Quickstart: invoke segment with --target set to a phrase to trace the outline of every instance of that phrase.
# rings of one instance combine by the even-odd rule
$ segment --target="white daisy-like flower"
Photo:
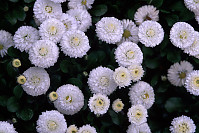
[[[138,45],[132,42],[123,42],[123,43],[119,45],[116,49],[114,55],[115,53],[115,58],[119,65],[122,66],[127,67],[133,64],[141,64],[143,60],[143,54],[141,50]]]
[[[88,37],[85,34],[85,33],[79,30],[72,30],[74,31],[69,31],[64,34],[61,42],[60,43],[61,49],[66,56],[70,56],[72,58],[82,58],[85,54],[86,56],[86,54],[90,48]]]
[[[59,54],[59,49],[57,45],[53,42],[49,40],[38,40],[40,41],[36,41],[30,49],[29,52],[29,59],[33,65],[34,64],[36,66],[40,67],[47,68],[54,65],[57,61]]]
[[[93,111],[95,115],[102,115],[106,113],[107,112],[110,105],[110,100],[106,95],[98,93],[99,94],[95,94],[91,97],[90,98],[88,104],[89,107],[92,113]]]
[[[172,27],[170,31],[170,39],[173,45],[180,48],[186,48],[192,45],[195,39],[195,32],[193,27],[187,23],[185,22],[179,22],[175,23]]]
[[[122,87],[129,86],[131,83],[131,76],[130,72],[127,68],[123,67],[119,67],[116,69],[115,70],[113,74],[113,78],[115,82],[116,82],[120,89]]]
[[[151,133],[150,127],[149,127],[147,123],[144,123],[140,125],[136,125],[132,123],[132,124],[128,126],[128,128],[127,133]]]
[[[63,13],[60,19],[61,21],[65,26],[66,31],[75,30],[77,30],[77,22],[75,18],[65,13]]]
[[[0,53],[1,57],[4,57],[7,53],[8,48],[14,45],[13,40],[13,36],[8,32],[4,30],[0,30]]]
[[[77,9],[71,9],[67,11],[68,14],[76,19],[78,27],[78,30],[80,30],[84,32],[86,32],[92,24],[91,16],[88,12],[87,10],[82,10],[84,9],[75,8]]]
[[[137,9],[137,10],[134,16],[134,19],[137,25],[139,25],[145,21],[147,20],[158,21],[159,21],[159,10],[157,10],[155,9],[157,8],[152,5],[146,5],[144,6],[143,6]]]
[[[61,21],[54,18],[51,18],[46,20],[40,25],[39,29],[39,33],[42,39],[45,40],[50,40],[56,43],[60,41],[62,37],[65,32],[65,28],[66,29],[64,25]]]
[[[155,100],[155,97],[153,88],[147,83],[143,81],[140,81],[138,82],[131,87],[129,93],[130,100],[133,106],[134,105],[140,104],[142,105],[147,109],[149,109],[153,104]]]
[[[171,84],[175,85],[173,86],[178,86],[180,87],[184,85],[186,77],[187,77],[187,74],[193,71],[193,67],[192,64],[191,64],[187,61],[182,61],[179,63],[174,63],[173,66],[172,64],[168,70],[168,72],[167,77]]]
[[[182,114],[182,116],[175,118],[172,120],[170,128],[171,133],[195,133],[196,127],[193,121],[190,117],[184,116]]]
[[[114,80],[113,77],[113,72],[115,72],[110,69],[105,67],[99,66],[101,67],[98,67],[92,70],[89,75],[88,82],[89,87],[93,94],[94,93],[100,93],[102,94],[109,95],[114,91],[116,90],[117,86],[117,85]]]
[[[69,0],[69,1],[68,5],[69,9],[74,9],[76,8],[87,9],[85,10],[90,9],[93,7],[91,6],[94,2],[94,0]]]
[[[114,111],[118,113],[119,112],[123,109],[124,105],[122,101],[120,100],[122,99],[117,99],[113,101],[112,108]]]
[[[70,125],[67,129],[67,132],[65,133],[77,133],[78,131],[78,130],[77,126],[73,124],[74,125]]]
[[[87,125],[82,125],[84,126],[80,127],[77,133],[97,133],[96,129],[92,126],[91,127],[88,123]]]
[[[142,78],[144,74],[144,69],[143,71],[142,65],[138,64],[133,64],[129,66],[128,69],[129,70],[131,74],[132,80],[134,82],[141,80],[141,78]]]
[[[62,3],[68,1],[66,0],[49,0],[55,3]]]
[[[199,0],[184,0],[185,5],[190,11],[195,12],[199,12]]]
[[[29,50],[32,46],[35,41],[39,40],[39,33],[37,29],[32,27],[33,26],[21,26],[15,33],[14,37],[13,38],[15,44],[15,48],[19,49],[22,53],[24,51],[28,52]]]
[[[5,121],[0,121],[0,133],[17,133],[15,130],[14,126],[12,125],[14,124],[11,124]]]
[[[127,115],[129,119],[129,123],[130,122],[136,125],[139,125],[146,122],[147,121],[148,113],[147,115],[147,110],[143,105],[137,104],[138,105],[134,105],[130,108],[129,109]]]
[[[39,117],[37,121],[37,126],[36,128],[38,133],[65,133],[67,129],[67,124],[63,114],[62,114],[55,110],[51,110],[51,111],[42,112],[42,113]]]
[[[50,18],[55,18],[59,19],[61,17],[62,13],[62,9],[61,4],[52,2],[53,1],[45,0],[36,0],[35,5],[34,3],[33,11],[35,16],[41,23],[46,20]]]
[[[191,72],[187,75],[185,83],[185,87],[187,90],[189,92],[194,95],[198,96],[199,94],[199,70],[195,70]]]
[[[84,96],[81,90],[76,86],[69,84],[65,84],[67,85],[64,85],[58,88],[56,92],[57,92],[58,96],[58,99],[54,102],[54,106],[56,107],[58,111],[64,114],[69,115],[73,115],[80,111],[84,104]]]
[[[123,26],[121,22],[121,21],[116,18],[112,17],[103,17],[101,20],[96,23],[96,32],[99,39],[106,42],[106,43],[113,44],[117,43],[118,42],[122,39],[123,31],[124,33],[123,28]]]
[[[154,47],[158,45],[163,41],[164,37],[164,31],[162,27],[158,22],[152,21],[147,21],[143,22],[139,27],[138,32],[139,41],[147,47]]]
[[[23,90],[28,94],[32,96],[38,96],[46,93],[50,86],[50,79],[49,75],[46,71],[45,69],[37,67],[30,67],[30,68],[26,70],[23,74],[26,78],[26,80],[25,84],[22,85]]]

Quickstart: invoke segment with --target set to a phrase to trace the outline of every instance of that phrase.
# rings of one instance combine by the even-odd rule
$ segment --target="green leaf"
[[[158,8],[162,6],[164,1],[165,0],[149,0],[153,2],[149,3],[151,4]]]
[[[13,47],[9,47],[11,48],[8,48],[8,55],[11,57],[19,57],[20,55],[20,51],[17,49]]]
[[[19,110],[20,106],[16,97],[10,97],[7,102],[7,108],[9,112],[15,112]]]
[[[171,15],[169,15],[166,17],[165,18],[167,22],[168,26],[173,26],[173,24],[179,21],[179,17],[177,15],[173,14]]]
[[[170,112],[179,112],[183,109],[184,105],[184,104],[181,98],[177,97],[172,97],[168,99],[165,104],[165,108],[168,112],[172,113]]]
[[[8,98],[8,96],[2,95],[4,96],[0,96],[0,106],[6,107]]]
[[[0,10],[7,11],[8,9],[8,5],[7,1],[2,1],[4,0],[0,1]]]
[[[113,123],[117,125],[120,125],[120,121],[118,116],[114,111],[110,110],[109,109],[109,114],[111,117]]]
[[[68,65],[70,65],[70,62],[67,60],[63,60],[60,64],[60,68],[62,72],[66,73],[70,72],[68,70]]]
[[[17,23],[17,19],[14,15],[13,12],[9,12],[5,14],[5,16],[6,20],[12,24],[13,25]]]
[[[19,1],[20,0],[8,0],[15,3]]]
[[[24,0],[25,3],[30,3],[36,1],[34,0]]]
[[[67,80],[68,85],[69,84],[72,84],[79,87],[80,88],[82,88],[82,84],[83,85],[81,81],[82,80],[80,80],[77,78],[71,78]]]
[[[91,14],[95,16],[100,16],[104,15],[107,11],[108,10],[107,5],[101,4],[102,5],[98,5],[92,8],[94,9],[91,10]]]
[[[25,108],[17,112],[16,113],[17,117],[22,119],[22,120],[26,121],[30,120],[33,116],[34,113],[32,109],[28,108]]]
[[[26,14],[23,9],[23,7],[17,7],[14,11],[15,15],[19,21],[24,21],[26,16]]]
[[[158,59],[146,59],[145,62],[145,64],[148,68],[153,69],[154,69],[158,67],[160,63]]]
[[[7,65],[6,70],[7,68],[7,72],[10,77],[13,77],[17,75],[18,74],[17,69],[12,66],[12,62],[9,62]]]
[[[17,98],[21,98],[22,94],[23,94],[23,90],[21,86],[22,85],[18,85],[13,89],[13,93]]]
[[[155,86],[158,82],[159,76],[157,73],[156,76],[155,74],[151,80],[151,86]]]
[[[178,62],[181,60],[181,55],[180,51],[175,51],[169,50],[167,54],[167,59],[171,62],[173,63]]]

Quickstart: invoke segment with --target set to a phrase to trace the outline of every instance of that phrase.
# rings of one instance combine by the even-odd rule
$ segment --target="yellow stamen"
[[[52,11],[52,7],[48,6],[47,7],[46,5],[45,10],[47,13],[51,13]]]
[[[187,32],[185,31],[181,31],[179,35],[180,39],[187,39]]]
[[[155,31],[153,29],[149,29],[148,31],[147,29],[146,35],[149,37],[153,37],[155,35]]]
[[[4,45],[0,44],[0,49],[1,51],[4,47]]]
[[[125,29],[123,35],[123,37],[128,38],[131,36],[131,35],[130,31]]]
[[[185,72],[181,72],[180,74],[179,72],[179,77],[180,79],[184,79],[186,77],[186,73]]]
[[[130,50],[129,51],[128,50],[126,54],[127,58],[131,59],[134,58],[134,52]]]
[[[52,121],[48,121],[48,125],[47,123],[48,129],[50,129],[52,131],[56,129],[57,127],[57,126],[56,122]]]
[[[199,77],[196,77],[194,80],[194,85],[197,87],[199,87]]]
[[[82,0],[82,5],[86,5],[87,4],[87,0]]]
[[[48,51],[46,48],[41,48],[39,49],[39,53],[42,57],[43,56],[47,55]]]
[[[67,103],[71,103],[72,101],[72,97],[70,96],[66,96],[66,101]]]
[[[57,32],[57,28],[55,26],[51,26],[49,30],[50,34],[55,35]]]

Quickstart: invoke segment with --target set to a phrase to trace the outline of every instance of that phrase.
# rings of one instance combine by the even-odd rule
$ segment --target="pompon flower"
[[[65,13],[63,13],[60,19],[63,24],[64,24],[65,28],[66,31],[75,30],[77,30],[77,22],[75,18]]]
[[[133,64],[129,66],[128,69],[129,70],[131,74],[132,80],[134,82],[141,80],[141,78],[142,78],[144,74],[144,69],[143,71],[142,65],[138,64]]]
[[[193,71],[193,67],[192,64],[191,64],[187,61],[182,61],[179,63],[175,63],[169,67],[171,68],[168,69],[168,73],[167,75],[168,79],[172,85],[181,87],[182,86],[184,85],[186,77],[187,77],[188,73],[192,72]]]
[[[20,29],[19,27],[17,31],[16,31],[13,39],[15,44],[15,48],[19,49],[22,53],[24,51],[28,52],[30,48],[31,48],[35,41],[39,40],[39,33],[37,29],[32,27],[33,26],[21,26]]]
[[[185,22],[178,22],[176,23],[172,26],[172,27],[170,31],[170,39],[173,45],[179,48],[186,48],[192,45],[194,41],[195,37],[194,33],[195,34],[194,28],[192,26]]]
[[[55,110],[51,110],[51,111],[42,112],[42,113],[39,117],[37,121],[37,126],[36,128],[38,133],[65,133],[67,129],[67,124],[63,114],[62,114]]]
[[[132,123],[132,124],[128,126],[128,128],[127,133],[151,133],[150,127],[149,127],[147,123],[144,123],[140,125],[136,125]]]
[[[54,103],[55,109],[56,107],[58,111],[64,114],[69,115],[73,115],[80,111],[84,104],[84,96],[81,90],[76,86],[69,84],[65,84],[67,85],[64,85],[58,88],[56,92],[57,92],[58,96],[58,98]]]
[[[138,82],[131,87],[129,93],[130,100],[133,106],[134,105],[140,104],[142,105],[147,109],[148,109],[152,106],[155,101],[155,97],[153,88],[147,83],[143,81],[140,81]]]
[[[91,6],[94,2],[94,0],[69,0],[68,5],[69,9],[74,9],[79,8],[87,10],[87,9],[91,9],[93,7]]]
[[[46,93],[50,86],[50,78],[48,74],[45,69],[37,67],[30,67],[30,68],[26,70],[23,74],[26,78],[26,82],[22,85],[23,90],[29,95],[34,96],[38,96]]]
[[[59,54],[59,49],[55,43],[49,40],[38,40],[40,41],[36,41],[29,51],[29,59],[33,65],[34,64],[36,66],[45,68],[49,68],[49,67],[54,65],[57,61]]]
[[[185,83],[185,87],[189,93],[194,95],[197,96],[199,95],[199,70],[195,70],[191,72],[187,75]]]
[[[117,86],[117,85],[114,80],[113,77],[113,72],[115,72],[110,69],[105,67],[99,66],[101,67],[98,67],[92,70],[89,75],[88,81],[89,89],[90,89],[92,93],[99,93],[107,95],[109,95],[114,91],[116,90]]]
[[[17,133],[15,130],[14,126],[12,125],[14,124],[11,124],[5,121],[0,121],[0,133]]]
[[[84,126],[80,127],[77,133],[97,133],[96,129],[92,126],[91,127],[88,123],[87,125],[82,125]]]
[[[67,132],[65,133],[77,133],[78,131],[78,130],[77,126],[73,124],[74,125],[70,125],[67,129]]]
[[[55,3],[62,3],[68,1],[66,0],[49,0]]]
[[[116,63],[117,61],[120,66],[122,66],[127,67],[133,64],[138,63],[136,64],[141,64],[143,60],[143,54],[141,50],[138,45],[132,42],[124,42],[118,46],[115,51],[115,55]]]
[[[121,21],[116,18],[112,17],[103,17],[101,20],[96,23],[96,32],[99,39],[106,42],[106,43],[113,44],[117,43],[118,42],[122,39],[122,37],[124,30],[123,32],[123,27],[121,23]]]
[[[114,100],[112,105],[112,109],[117,113],[121,111],[122,111],[122,110],[124,106],[123,101],[122,103],[121,99],[118,99]]]
[[[158,21],[159,21],[159,10],[155,9],[157,8],[151,5],[146,5],[144,6],[143,6],[137,9],[137,10],[134,16],[134,19],[137,25],[139,25],[143,22],[147,20]]]
[[[171,123],[170,129],[171,133],[195,133],[196,127],[193,121],[190,117],[184,116],[182,114],[182,116],[174,118]]]
[[[199,12],[199,0],[184,0],[185,6],[191,11],[196,13]]]
[[[61,49],[66,56],[70,56],[72,58],[82,58],[85,54],[86,56],[86,54],[90,48],[88,37],[85,34],[85,33],[79,30],[72,30],[74,31],[69,31],[64,34],[62,40],[60,44],[61,48]]]

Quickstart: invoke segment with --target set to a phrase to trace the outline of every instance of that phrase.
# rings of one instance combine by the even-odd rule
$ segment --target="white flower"
[[[90,9],[93,7],[91,6],[94,2],[94,0],[69,0],[69,1],[68,5],[69,9],[81,8],[82,9]]]
[[[59,20],[52,18],[46,20],[40,25],[39,30],[40,35],[43,40],[50,40],[56,43],[60,41],[62,37],[65,32],[65,27],[63,23]]]
[[[14,45],[13,40],[13,36],[8,32],[4,30],[0,30],[0,53],[1,57],[4,57],[7,53],[8,48]]]
[[[93,127],[88,124],[86,125],[82,125],[84,126],[80,127],[77,133],[97,133],[95,128]]]
[[[57,92],[58,96],[58,99],[54,102],[54,106],[56,107],[58,111],[64,114],[69,115],[73,115],[80,111],[84,104],[84,96],[81,90],[76,86],[69,84],[65,84],[67,85],[64,85],[58,88],[56,92]]]
[[[113,101],[112,108],[114,111],[118,113],[119,112],[123,109],[124,105],[122,101],[120,100],[122,99],[117,99]]]
[[[23,74],[26,78],[26,80],[25,84],[22,85],[23,90],[28,94],[32,96],[38,96],[46,93],[50,86],[50,79],[48,74],[45,69],[37,67],[30,67],[30,68],[26,70]]]
[[[65,13],[63,13],[60,19],[61,21],[65,26],[66,31],[75,30],[77,30],[77,22],[75,18]]]
[[[152,87],[147,83],[143,81],[140,81],[138,82],[131,87],[129,93],[130,100],[133,106],[134,105],[139,104],[143,105],[146,109],[149,109],[153,104],[155,100],[154,91]]]
[[[147,20],[158,21],[159,21],[159,10],[156,10],[156,7],[155,7],[151,5],[146,5],[144,6],[143,6],[137,9],[137,11],[134,16],[134,19],[137,25],[139,25],[143,22]]]
[[[116,63],[117,61],[120,66],[122,66],[127,67],[133,64],[138,63],[136,64],[141,64],[143,60],[143,54],[141,50],[138,46],[138,45],[132,42],[124,42],[118,46],[115,51],[115,55]]]
[[[199,0],[184,0],[185,5],[190,11],[195,12],[199,12]]]
[[[131,83],[131,76],[130,72],[127,68],[123,67],[119,67],[116,69],[115,70],[113,74],[113,78],[115,82],[116,82],[120,89],[122,87],[129,86]]]
[[[49,0],[55,3],[62,3],[68,1],[66,0]]]
[[[74,31],[69,31],[64,34],[61,42],[60,43],[61,49],[66,56],[69,56],[73,58],[79,58],[77,57],[82,58],[85,54],[86,56],[86,54],[90,48],[88,37],[85,34],[85,33],[79,30],[72,30]]]
[[[195,37],[194,34],[195,32],[193,27],[187,23],[185,22],[179,22],[175,23],[172,27],[170,31],[170,39],[173,45],[180,48],[186,48],[192,45],[194,41]]]
[[[67,11],[68,14],[76,19],[78,26],[78,30],[80,30],[84,32],[86,32],[92,24],[91,16],[88,12],[87,10],[80,9],[76,8],[78,9],[71,9]]]
[[[141,78],[142,78],[144,74],[144,69],[143,71],[142,65],[138,64],[133,64],[129,66],[128,69],[130,71],[133,82],[135,82],[141,80]]]
[[[102,115],[106,113],[107,112],[110,105],[110,101],[108,97],[105,95],[98,93],[99,94],[95,94],[91,97],[90,98],[88,103],[89,109],[90,107],[91,112],[95,112],[93,113],[97,115]]]
[[[154,47],[158,45],[163,41],[164,37],[164,31],[162,27],[158,22],[152,21],[147,21],[143,22],[139,27],[138,32],[139,41],[147,47]]]
[[[12,125],[14,124],[9,124],[8,122],[4,121],[0,121],[0,133],[17,133],[15,130],[14,126]]]
[[[47,68],[54,65],[57,61],[59,54],[59,49],[55,43],[49,40],[38,40],[40,41],[36,41],[30,49],[29,52],[29,59],[33,65],[34,64],[36,66],[40,67]]]
[[[199,25],[199,12],[197,13],[195,13],[195,18]]]
[[[34,14],[33,17],[33,18],[36,25],[39,26],[41,25],[41,23],[35,16]]]
[[[96,32],[99,39],[106,42],[106,43],[113,44],[114,44],[120,41],[122,37],[124,30],[123,32],[123,27],[121,23],[121,21],[116,18],[112,17],[103,17],[101,20],[96,23]]]
[[[99,93],[107,95],[109,95],[114,91],[116,90],[117,86],[117,85],[114,80],[113,77],[113,71],[110,69],[105,67],[99,66],[101,67],[98,67],[92,70],[89,75],[88,82],[89,87],[93,94],[94,93]]]
[[[170,128],[171,133],[195,133],[196,127],[193,121],[190,117],[184,116],[182,114],[182,116],[175,118],[172,120]]]
[[[168,69],[168,73],[167,75],[168,79],[172,85],[173,84],[174,86],[178,86],[180,87],[184,85],[186,77],[187,77],[187,74],[193,71],[193,67],[192,64],[188,63],[190,62],[184,61],[179,62],[181,63],[175,63],[169,67],[171,68]]]
[[[142,105],[138,104],[139,105],[134,105],[130,108],[129,109],[127,115],[129,119],[129,123],[130,122],[136,125],[139,125],[146,122],[147,121],[147,117],[148,117],[146,108]]]
[[[67,128],[67,132],[65,133],[77,133],[78,131],[78,130],[77,126],[73,125],[71,125]]]
[[[151,133],[150,127],[149,127],[147,123],[144,123],[140,125],[136,125],[132,123],[132,124],[128,126],[128,128],[127,133]]]
[[[22,53],[25,50],[27,53],[29,50],[32,46],[35,41],[39,40],[39,34],[37,29],[32,27],[33,26],[21,26],[15,33],[15,34],[13,38],[15,44],[15,48],[19,49]]]
[[[37,126],[36,128],[38,133],[65,133],[67,129],[67,124],[63,114],[62,114],[55,110],[51,110],[51,111],[42,112],[42,113],[39,117],[37,121]]]
[[[191,72],[187,75],[185,83],[185,87],[187,90],[189,92],[194,95],[198,96],[199,94],[199,70],[195,70]]]

